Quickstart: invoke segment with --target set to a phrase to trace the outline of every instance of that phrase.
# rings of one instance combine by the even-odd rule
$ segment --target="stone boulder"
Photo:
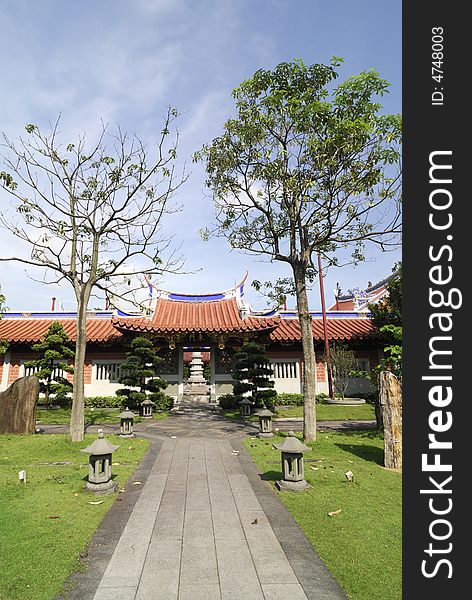
[[[8,433],[11,434],[33,434],[35,431],[35,412],[39,394],[39,378],[33,375],[16,380],[8,389],[0,393],[0,434]]]

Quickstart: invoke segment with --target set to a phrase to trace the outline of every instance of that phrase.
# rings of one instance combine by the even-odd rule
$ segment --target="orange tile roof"
[[[338,299],[332,306],[328,308],[328,311],[342,310],[343,311],[354,311],[355,309],[354,300],[352,299],[343,299],[345,300]]]
[[[355,317],[351,318],[327,318],[328,339],[333,340],[339,340],[366,339],[372,336],[374,330],[372,322],[369,318],[363,317]],[[272,341],[297,341],[301,339],[301,332],[298,319],[294,318],[281,319],[280,325],[269,334]],[[313,336],[315,340],[324,340],[323,323],[321,318],[314,318],[312,324]]]
[[[76,318],[70,318],[64,319],[44,318],[10,318],[0,320],[0,339],[5,339],[15,343],[34,343],[40,341],[50,324],[54,321],[59,321],[63,325],[66,332],[70,337],[72,341],[76,341]],[[87,340],[90,342],[120,341],[123,336],[120,332],[116,330],[109,318],[89,318],[87,321]]]
[[[228,332],[233,331],[238,332],[266,330],[275,328],[280,323],[280,318],[269,318],[249,316],[242,318],[235,298],[229,299],[207,302],[189,302],[158,299],[153,317],[143,318],[114,318],[113,323],[117,328],[141,332],[148,331],[172,333],[183,332]]]
[[[196,332],[211,332],[215,333],[232,332],[266,331],[274,342],[300,341],[301,337],[300,326],[297,318],[266,317],[252,316],[241,318],[236,298],[211,302],[184,302],[159,299],[153,317],[124,317],[106,318],[88,317],[87,322],[87,342],[121,342],[124,331],[173,333]],[[74,342],[76,338],[75,332],[76,318],[38,318],[20,317],[0,319],[0,339],[6,339],[13,343],[33,343],[40,341],[52,321],[59,321]],[[367,317],[330,317],[328,321],[328,338],[334,340],[367,339],[375,333],[371,320]],[[322,340],[324,336],[321,317],[314,317],[312,324],[314,340]]]

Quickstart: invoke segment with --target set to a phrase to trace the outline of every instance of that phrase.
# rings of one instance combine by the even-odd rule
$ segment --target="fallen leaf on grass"
[[[125,488],[121,488],[119,491],[119,493],[124,493],[126,491]]]
[[[334,511],[328,512],[328,516],[330,516],[330,517],[338,515],[341,511],[341,509],[339,509]]]
[[[77,497],[80,495],[77,493],[72,494],[76,497]]]
[[[312,466],[309,467],[313,470],[318,470],[318,467]]]
[[[60,517],[56,515],[52,515],[52,516],[47,517],[51,519],[56,519]]]
[[[120,466],[120,463],[118,462],[114,462],[116,463],[112,463],[112,466]]]
[[[354,473],[353,475],[352,471],[349,471],[345,473],[345,475],[348,480],[349,481],[353,481],[354,477]]]
[[[132,450],[135,448],[131,446],[127,448],[129,449],[127,450]]]
[[[89,501],[89,504],[94,505],[99,505],[103,503],[103,500],[99,501]]]

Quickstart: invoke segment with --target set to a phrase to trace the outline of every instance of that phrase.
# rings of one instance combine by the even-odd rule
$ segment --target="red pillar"
[[[325,350],[327,369],[329,396],[332,400],[334,396],[332,378],[330,365],[329,346],[328,335],[327,322],[325,302],[323,276],[322,272],[321,257],[319,252],[318,254],[318,264],[319,274],[320,290],[322,309]]]

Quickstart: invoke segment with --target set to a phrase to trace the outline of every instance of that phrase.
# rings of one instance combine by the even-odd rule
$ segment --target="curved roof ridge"
[[[183,302],[211,302],[225,300],[232,298],[241,298],[244,294],[244,285],[250,273],[246,270],[244,277],[239,283],[227,289],[218,292],[194,294],[168,290],[158,287],[151,282],[148,277],[144,276],[148,286],[157,291],[157,299],[160,299]]]

